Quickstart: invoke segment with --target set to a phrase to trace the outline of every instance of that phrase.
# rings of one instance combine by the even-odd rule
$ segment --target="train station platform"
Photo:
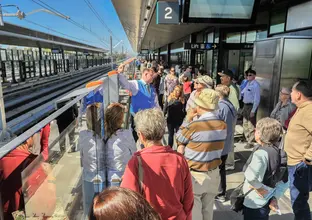
[[[86,129],[86,120],[85,113],[81,112],[76,120],[60,133],[56,119],[61,114],[76,105],[82,108],[85,98],[91,93],[95,94],[103,89],[108,85],[113,86],[111,88],[116,88],[114,83],[104,84],[110,80],[109,76],[105,76],[103,86],[92,87],[88,90],[73,91],[73,95],[68,95],[61,99],[61,101],[68,100],[64,106],[4,146],[0,150],[0,157],[2,161],[4,158],[8,159],[8,155],[14,151],[19,150],[24,141],[34,137],[33,135],[47,125],[50,125],[50,133],[48,141],[48,152],[43,152],[38,156],[26,163],[23,169],[16,168],[20,175],[22,184],[21,187],[25,202],[25,209],[26,219],[54,219],[58,220],[63,219],[83,219],[83,170],[81,166],[81,149],[79,149],[79,132]],[[239,142],[235,144],[235,159],[236,163],[235,170],[227,172],[227,195],[229,196],[233,189],[239,185],[244,179],[242,169],[252,150],[244,150],[245,143]],[[229,201],[222,203],[216,201],[214,207],[214,220],[239,220],[243,219],[242,214],[231,211]],[[293,216],[290,204],[289,193],[286,193],[279,202],[282,215],[278,215],[272,211],[270,219],[277,220],[292,220]],[[119,89],[118,101],[125,105],[129,104],[129,95],[125,90]],[[129,71],[128,76],[132,78],[135,71],[133,64]],[[124,124],[125,128],[129,127],[128,121],[129,117],[126,112],[125,117],[127,123]],[[165,146],[167,143],[168,135],[166,131],[163,141]],[[61,143],[65,139],[65,150],[62,150]],[[113,97],[106,97],[110,103]],[[4,189],[1,189],[2,194]],[[312,199],[310,203],[312,206]]]

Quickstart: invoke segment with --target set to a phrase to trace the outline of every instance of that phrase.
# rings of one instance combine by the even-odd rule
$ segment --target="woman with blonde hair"
[[[101,103],[97,103],[88,106],[86,110],[86,121],[87,129],[80,131],[79,135],[78,148],[81,154],[81,160],[83,184],[83,202],[84,216],[86,217],[89,211],[94,195],[102,190],[105,186],[105,180],[106,182],[105,173],[105,168],[104,147],[103,142],[101,136]]]
[[[167,115],[167,125],[169,134],[168,139],[168,144],[171,148],[173,145],[174,135],[179,129],[182,123],[185,116],[185,108],[184,110],[185,103],[185,99],[183,93],[183,87],[179,85],[174,88],[173,92],[169,95],[167,102],[165,104],[164,109],[164,113],[166,117]]]
[[[125,108],[122,104],[118,103],[111,103],[105,111],[104,121],[105,131],[106,156],[107,175],[108,181],[108,186],[119,186],[126,166],[128,162],[136,150],[136,145],[132,133],[131,129],[123,129],[122,126],[124,118]]]

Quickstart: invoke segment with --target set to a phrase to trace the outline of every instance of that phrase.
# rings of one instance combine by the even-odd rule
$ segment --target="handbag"
[[[245,197],[254,189],[250,189],[245,195],[243,192],[243,188],[244,182],[243,182],[236,188],[234,190],[231,194],[230,197],[231,210],[236,211],[234,212],[239,212],[243,210],[244,205],[243,205]]]
[[[139,193],[144,196],[143,181],[143,177],[144,171],[142,165],[142,160],[140,156],[137,156],[138,162],[138,169],[139,185]]]

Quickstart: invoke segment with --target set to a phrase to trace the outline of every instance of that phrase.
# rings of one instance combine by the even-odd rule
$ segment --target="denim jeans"
[[[104,182],[100,184],[95,185],[93,182],[91,182],[84,180],[83,183],[83,205],[84,215],[84,219],[87,219],[88,213],[89,215],[90,210],[93,200],[94,197],[97,193],[102,191],[105,187],[105,183]],[[98,192],[96,192],[97,190]]]
[[[168,131],[168,144],[172,149],[174,142],[174,134],[178,131],[181,124],[169,123],[167,123]]]
[[[293,210],[295,216],[295,220],[311,220],[310,208],[308,203],[309,195],[310,190],[311,192],[312,186],[312,167],[308,165],[307,165],[303,162],[300,163],[294,166],[288,166],[289,177],[290,187],[291,202]]]
[[[269,202],[268,204],[261,208],[256,209],[252,209],[244,206],[243,212],[244,218],[244,220],[269,220],[269,212],[270,214]]]

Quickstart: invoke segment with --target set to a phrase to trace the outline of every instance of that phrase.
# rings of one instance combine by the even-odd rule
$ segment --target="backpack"
[[[266,151],[268,154],[269,159],[269,163],[262,182],[263,184],[272,188],[274,188],[279,181],[283,181],[285,184],[288,180],[287,158],[287,154],[284,150],[284,137],[283,135],[280,141],[280,142],[274,145],[261,147],[263,146],[258,145],[255,147],[252,153],[244,166],[243,171],[245,172],[247,168],[251,162],[254,152],[255,152],[260,149]]]
[[[254,152],[260,149],[264,150],[268,153],[269,159],[269,164],[263,179],[262,183],[270,187],[274,188],[279,181],[283,181],[285,184],[288,180],[287,157],[286,153],[284,150],[284,134],[279,142],[274,146],[267,147],[263,147],[259,145],[255,147],[252,153],[245,164],[243,169],[244,173],[251,162]],[[254,189],[250,189],[247,193],[243,194],[243,188],[244,182],[234,189],[234,190],[231,194],[230,199],[231,209],[236,212],[240,212],[243,208],[244,198]]]

